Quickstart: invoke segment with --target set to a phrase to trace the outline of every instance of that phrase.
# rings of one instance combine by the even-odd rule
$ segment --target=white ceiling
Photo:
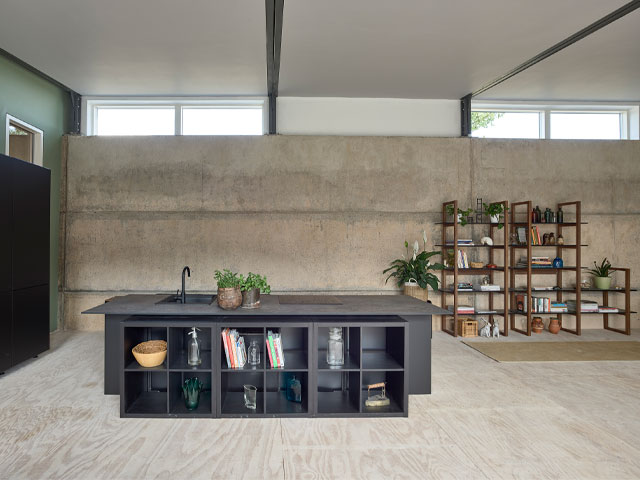
[[[253,95],[266,94],[266,80],[265,7],[264,0],[187,0],[0,0],[0,47],[11,53],[83,95]]]
[[[595,100],[629,102],[638,102],[640,98],[640,10],[636,10],[615,22],[506,81],[480,95],[477,99],[512,100],[536,100],[541,99],[555,101],[567,100],[574,101],[586,101]]]
[[[626,3],[629,0],[539,0],[535,1],[479,0],[286,0],[284,7],[281,66],[279,95],[284,96],[306,96],[428,98],[457,99],[473,91],[526,60]],[[266,95],[265,0],[191,0],[178,2],[167,0],[0,0],[0,47],[84,95]],[[486,93],[481,98],[615,100],[640,99],[637,80],[640,74],[640,12],[635,12]]]

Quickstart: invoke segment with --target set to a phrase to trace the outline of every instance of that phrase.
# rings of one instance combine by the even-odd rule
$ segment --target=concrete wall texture
[[[130,292],[175,292],[180,286],[180,271],[185,264],[193,268],[187,291],[214,292],[213,270],[222,268],[266,274],[275,292],[397,293],[396,285],[385,284],[382,269],[404,252],[404,239],[413,242],[426,229],[430,244],[439,243],[441,202],[458,198],[461,206],[475,206],[476,196],[488,201],[530,199],[544,209],[563,201],[582,200],[585,225],[583,231],[583,266],[607,256],[614,265],[632,267],[632,283],[640,267],[636,246],[640,233],[640,142],[620,141],[498,140],[455,138],[297,136],[228,137],[68,137],[62,205],[64,247],[61,255],[65,329],[101,329],[102,317],[80,315],[81,311],[114,295]],[[601,316],[583,319],[583,328],[602,326]],[[632,296],[635,311],[640,305],[637,295]],[[432,293],[430,298],[438,305],[441,297]],[[533,285],[543,285],[547,276],[542,276]],[[571,253],[564,262],[571,265]]]

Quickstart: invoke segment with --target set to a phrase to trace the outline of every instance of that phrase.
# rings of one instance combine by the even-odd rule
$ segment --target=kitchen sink
[[[206,294],[186,294],[186,304],[212,304],[216,299],[216,295]],[[180,295],[171,295],[166,297],[155,304],[182,304]]]

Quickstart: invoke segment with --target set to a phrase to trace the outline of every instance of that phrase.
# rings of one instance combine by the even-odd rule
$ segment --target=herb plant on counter
[[[223,271],[217,270],[215,271],[214,276],[217,282],[218,288],[235,288],[240,287],[244,284],[244,279],[242,275],[235,273],[228,269],[224,269]]]
[[[249,272],[249,273],[244,281],[241,286],[241,291],[248,291],[254,289],[259,289],[261,293],[267,294],[271,293],[270,285],[267,284],[267,280],[266,276],[263,276]]]
[[[434,290],[438,291],[439,279],[435,274],[430,272],[430,270],[441,270],[445,268],[443,264],[439,263],[430,263],[430,258],[441,253],[437,251],[426,252],[426,234],[423,230],[423,250],[418,253],[419,245],[417,240],[413,246],[413,254],[409,257],[409,244],[405,240],[405,245],[407,256],[403,255],[401,259],[397,259],[391,262],[391,266],[383,271],[383,274],[390,273],[385,282],[386,284],[390,278],[394,277],[397,281],[397,286],[403,286],[404,284],[413,280],[424,290],[429,286]]]

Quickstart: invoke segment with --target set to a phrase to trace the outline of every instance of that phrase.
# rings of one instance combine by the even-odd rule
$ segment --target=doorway
[[[5,153],[10,156],[31,163],[41,166],[43,165],[42,144],[43,146],[43,131],[17,118],[7,114],[6,123],[6,134]]]

